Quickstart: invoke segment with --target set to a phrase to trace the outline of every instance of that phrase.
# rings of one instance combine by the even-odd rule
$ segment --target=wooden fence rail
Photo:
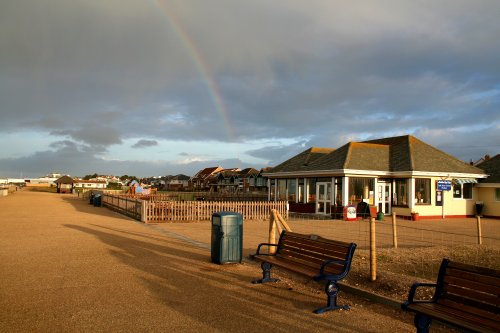
[[[108,207],[133,218],[146,223],[155,223],[179,221],[210,221],[213,213],[224,211],[229,211],[241,213],[244,219],[251,220],[268,220],[272,210],[276,210],[282,216],[286,219],[288,218],[287,201],[281,201],[276,202],[262,201],[258,202],[246,201],[239,202],[231,201],[158,201],[158,197],[148,200],[130,197],[130,195],[117,195],[105,193],[101,191],[92,191],[96,194],[102,194],[102,204]]]
[[[154,223],[172,221],[210,221],[213,213],[223,211],[229,211],[241,213],[244,219],[251,220],[268,220],[273,208],[283,216],[287,217],[287,201],[271,202],[244,202],[224,201],[220,202],[212,201],[165,201],[161,202],[149,201],[143,201],[142,221],[146,223],[150,222]]]

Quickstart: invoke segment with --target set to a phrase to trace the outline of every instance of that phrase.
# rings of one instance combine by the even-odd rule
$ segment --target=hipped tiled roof
[[[73,178],[67,175],[61,177],[54,182],[57,184],[73,184],[75,182]]]
[[[483,171],[451,156],[431,146],[412,136],[393,137],[361,142],[351,142],[335,150],[322,148],[311,148],[282,163],[270,171],[270,173],[285,172],[321,171],[334,170],[360,170],[390,172],[420,171],[425,172],[462,173],[484,175]]]
[[[273,172],[302,171],[307,170],[309,166],[314,164],[315,161],[334,150],[330,148],[324,148],[312,147],[273,168],[269,172]]]

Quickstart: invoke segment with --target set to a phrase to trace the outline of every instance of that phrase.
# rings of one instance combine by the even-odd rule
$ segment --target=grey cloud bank
[[[92,172],[126,173],[140,176],[180,173],[193,174],[199,168],[222,162],[261,167],[275,164],[310,146],[337,147],[349,141],[404,134],[411,134],[463,160],[477,159],[485,154],[497,154],[500,146],[500,68],[498,64],[500,24],[500,1],[359,1],[355,3],[340,1],[242,1],[216,0],[150,1],[34,0],[0,2],[0,138],[15,133],[43,132],[52,141],[46,148],[18,157],[16,142],[8,142],[0,155],[0,176],[16,175],[21,170],[36,175],[54,170],[80,175]],[[203,158],[195,159],[194,147],[206,141],[216,142]],[[175,142],[188,142],[194,151],[177,150]],[[245,151],[233,152],[227,144],[245,144]],[[178,156],[190,156],[194,162],[179,164]]]

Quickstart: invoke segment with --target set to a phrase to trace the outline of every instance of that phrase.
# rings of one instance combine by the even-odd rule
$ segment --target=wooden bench
[[[325,288],[325,292],[327,296],[327,306],[313,311],[318,314],[326,311],[338,309],[350,309],[347,305],[341,306],[337,306],[337,295],[340,289],[337,282],[347,276],[356,246],[354,243],[348,243],[326,239],[316,235],[305,235],[291,232],[283,231],[280,237],[278,244],[263,243],[258,246],[256,254],[252,256],[255,260],[260,261],[263,272],[263,278],[251,282],[254,283],[262,283],[279,281],[278,279],[272,278],[270,272],[272,267],[275,266],[297,273],[317,281],[326,281]],[[275,254],[261,253],[262,247],[273,248],[273,246],[276,250]]]
[[[416,283],[412,285],[407,301],[401,305],[403,309],[415,313],[414,322],[418,332],[428,332],[432,318],[464,329],[476,332],[500,332],[500,271],[454,262],[444,258],[441,265],[438,276],[437,283]],[[415,295],[418,287],[434,287],[434,296],[429,300],[415,300]]]

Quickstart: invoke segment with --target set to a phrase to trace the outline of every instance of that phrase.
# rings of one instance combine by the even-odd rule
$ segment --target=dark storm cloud
[[[270,161],[268,165],[274,166],[301,152],[305,150],[309,147],[310,142],[305,141],[289,145],[265,146],[258,149],[247,151],[246,153],[251,156]]]
[[[396,1],[392,0],[348,2],[338,1],[260,0],[252,1],[200,0],[138,2],[130,0],[84,1],[36,0],[30,1],[4,1],[0,5],[0,71],[1,131],[32,130],[66,140],[66,149],[74,149],[69,142],[89,154],[93,163],[108,165],[97,157],[113,146],[131,140],[144,148],[143,137],[160,144],[161,140],[239,142],[263,139],[294,139],[298,144],[256,147],[249,155],[273,162],[309,145],[337,147],[348,141],[392,135],[414,134],[431,144],[447,146],[461,158],[476,157],[499,149],[490,142],[499,142],[500,68],[498,64],[500,24],[500,2],[491,0]],[[450,138],[455,138],[455,146],[468,144],[469,150],[454,149]],[[57,143],[50,146],[59,154],[66,151]],[[35,153],[28,159],[43,159],[42,155]]]

